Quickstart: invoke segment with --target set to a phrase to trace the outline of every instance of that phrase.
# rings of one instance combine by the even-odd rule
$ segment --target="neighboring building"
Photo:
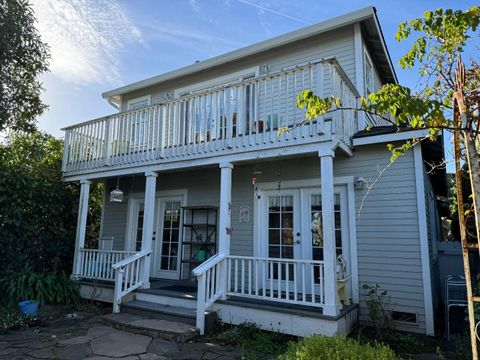
[[[391,156],[385,145],[424,134],[420,131],[395,132],[383,121],[354,111],[334,112],[299,127],[306,113],[296,108],[296,97],[303,89],[312,89],[322,96],[337,95],[345,106],[356,107],[360,97],[397,80],[374,9],[369,7],[204,61],[104,93],[106,100],[120,110],[117,114],[66,127],[63,169],[65,181],[82,183],[73,275],[81,281],[83,296],[90,298],[92,288],[103,288],[97,298],[114,303],[114,311],[136,308],[155,308],[156,313],[194,313],[197,325],[203,332],[205,311],[214,311],[222,322],[237,324],[252,320],[264,328],[295,335],[348,333],[357,321],[368,323],[364,284],[379,284],[390,296],[398,329],[433,335],[436,303],[436,244],[440,228],[436,200],[446,190],[443,173],[427,174],[423,161],[442,158],[441,143],[421,143],[383,172]],[[99,249],[85,249],[84,243],[90,181],[105,182]],[[289,131],[280,135],[277,128],[287,126]],[[362,130],[368,125],[375,126],[369,133]]]

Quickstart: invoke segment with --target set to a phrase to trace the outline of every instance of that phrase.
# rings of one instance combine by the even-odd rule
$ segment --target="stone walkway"
[[[83,314],[79,320],[74,319],[58,320],[47,326],[0,334],[0,359],[61,359],[76,360],[85,359],[94,360],[120,358],[127,360],[140,359],[145,360],[168,359],[199,359],[220,360],[235,359],[240,352],[238,348],[207,343],[191,341],[184,343],[178,343],[163,339],[121,331],[105,324],[100,315],[94,316]]]

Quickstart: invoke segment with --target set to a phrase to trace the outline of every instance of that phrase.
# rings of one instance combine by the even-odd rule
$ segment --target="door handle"
[[[301,244],[301,240],[296,240],[295,243],[297,244]]]

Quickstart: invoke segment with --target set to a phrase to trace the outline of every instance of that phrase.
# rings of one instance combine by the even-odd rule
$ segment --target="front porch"
[[[194,170],[191,174],[172,173],[168,174],[146,173],[144,181],[130,188],[127,202],[112,205],[106,201],[112,214],[124,209],[126,220],[122,220],[126,235],[125,242],[108,238],[115,230],[112,217],[106,220],[99,249],[86,249],[82,242],[84,218],[88,199],[89,181],[82,181],[81,206],[77,236],[74,276],[79,279],[95,281],[103,290],[104,300],[113,302],[113,312],[124,311],[132,301],[144,301],[165,306],[189,309],[201,334],[205,328],[205,314],[216,312],[221,320],[226,322],[255,320],[253,313],[260,311],[259,306],[264,306],[262,327],[279,331],[293,332],[280,325],[287,317],[308,315],[309,331],[321,322],[330,325],[317,330],[321,333],[333,334],[341,328],[347,331],[356,320],[358,292],[354,269],[351,228],[354,224],[349,218],[349,190],[353,191],[353,177],[334,178],[333,173],[333,151],[322,152],[303,160],[309,168],[320,160],[321,176],[302,181],[286,179],[280,184],[270,181],[276,163],[266,164],[259,183],[252,187],[251,178],[244,178],[256,164],[238,166],[234,176],[234,164],[221,164],[219,182],[212,180],[204,186],[199,185],[204,179],[211,179],[215,169]],[[200,202],[218,210],[218,225],[214,225],[218,236],[212,254],[198,252],[194,259],[199,265],[187,270],[181,266],[182,253],[190,243],[198,241],[199,235],[191,239],[186,226],[191,222],[183,220],[182,209],[197,207]],[[85,298],[93,289],[91,284],[82,283]],[[279,312],[275,317],[283,321],[273,321],[271,314],[277,307]],[[312,218],[318,224],[312,232]],[[238,250],[248,244],[250,251]],[[353,316],[355,320],[350,321],[345,326],[346,319]],[[301,163],[299,159],[290,159],[291,163]],[[285,158],[277,163],[287,165]],[[140,186],[144,186],[144,193],[139,192]]]

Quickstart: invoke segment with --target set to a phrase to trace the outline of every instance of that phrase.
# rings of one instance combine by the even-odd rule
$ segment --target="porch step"
[[[149,317],[128,313],[120,313],[118,314],[108,314],[103,316],[103,320],[117,329],[133,333],[145,335],[156,338],[161,338],[172,341],[179,342],[185,342],[198,336],[198,329],[194,326],[188,324],[171,321],[160,319],[156,319]]]
[[[195,326],[196,324],[196,309],[183,307],[165,305],[148,301],[134,300],[121,304],[121,311],[124,313],[134,314],[142,316],[146,316],[153,319],[165,320],[182,323]],[[206,310],[205,313],[205,322],[207,331],[215,326],[217,315],[215,311]]]

